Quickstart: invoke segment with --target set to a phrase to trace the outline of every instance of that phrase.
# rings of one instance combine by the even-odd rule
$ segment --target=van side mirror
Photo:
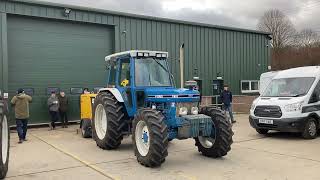
[[[311,97],[309,101],[309,103],[314,103],[319,101],[320,100],[319,97],[319,93],[318,92],[314,92]]]

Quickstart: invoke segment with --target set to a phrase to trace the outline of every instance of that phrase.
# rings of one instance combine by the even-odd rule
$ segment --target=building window
[[[32,88],[23,88],[25,93],[26,94],[30,96],[33,96],[34,94],[34,89]]]
[[[52,92],[56,92],[54,93],[58,94],[60,93],[60,88],[56,87],[48,87],[47,90],[46,94],[49,95],[51,95]]]
[[[244,93],[255,93],[259,92],[259,85],[260,85],[258,80],[242,80],[241,83],[241,92]]]
[[[83,92],[83,88],[78,88],[74,87],[70,89],[70,93],[74,95],[78,94],[82,94]]]

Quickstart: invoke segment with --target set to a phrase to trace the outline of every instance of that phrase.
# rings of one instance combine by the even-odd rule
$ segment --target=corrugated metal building
[[[141,49],[169,51],[171,69],[176,79],[176,84],[179,84],[179,48],[181,44],[185,43],[185,79],[190,79],[197,75],[202,81],[203,95],[212,95],[212,80],[216,79],[218,72],[222,75],[226,83],[230,84],[234,94],[253,91],[254,81],[258,79],[260,74],[266,71],[270,62],[269,34],[264,32],[218,26],[159,18],[99,10],[58,4],[54,4],[34,1],[0,0],[0,83],[0,89],[8,90],[10,99],[19,87],[25,88],[35,98],[31,108],[31,118],[33,123],[45,122],[48,116],[46,105],[49,90],[58,88],[65,91],[71,100],[70,113],[72,119],[79,119],[79,95],[75,92],[84,87],[92,88],[105,86],[105,78],[104,56],[116,52],[133,49]],[[71,12],[68,15],[64,13],[70,8]],[[244,86],[241,92],[241,80]]]

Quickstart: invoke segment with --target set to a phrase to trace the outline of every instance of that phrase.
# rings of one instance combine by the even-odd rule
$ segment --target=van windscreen
[[[262,95],[264,97],[294,97],[303,96],[307,94],[313,83],[315,79],[314,77],[298,77],[296,78],[291,78],[273,79],[266,89],[265,90]]]

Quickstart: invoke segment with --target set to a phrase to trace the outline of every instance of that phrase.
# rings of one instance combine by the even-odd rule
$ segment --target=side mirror
[[[318,92],[314,92],[311,97],[309,103],[314,103],[319,101],[320,100],[319,95],[319,93]]]

